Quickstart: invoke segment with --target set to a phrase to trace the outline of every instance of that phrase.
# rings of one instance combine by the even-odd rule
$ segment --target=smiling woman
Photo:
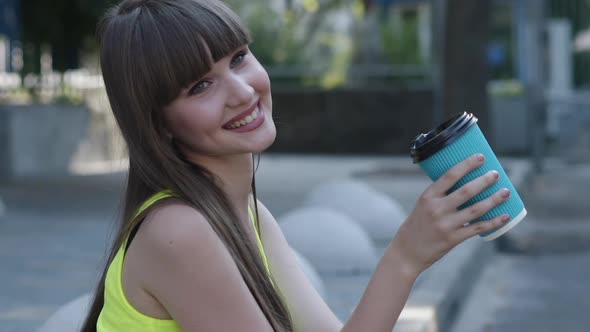
[[[483,163],[483,156],[474,156],[458,164],[424,193],[416,207],[401,227],[383,256],[363,297],[350,319],[343,325],[321,298],[305,275],[273,216],[256,197],[253,154],[263,151],[275,141],[276,131],[272,116],[270,78],[249,49],[250,37],[238,18],[223,2],[216,0],[125,0],[109,11],[99,25],[101,67],[110,104],[128,148],[129,170],[120,226],[82,331],[224,331],[391,331],[419,274],[463,240],[501,226],[503,215],[487,223],[464,227],[467,222],[504,201],[498,194],[459,212],[458,207],[497,180],[486,174],[450,195],[446,194],[457,181]]]
[[[158,292],[144,285],[149,284],[158,289],[158,280],[147,280],[157,266],[146,269],[135,269],[135,262],[145,261],[144,255],[136,249],[146,242],[150,232],[166,221],[154,221],[156,212],[169,211],[180,219],[177,210],[193,215],[200,233],[210,234],[224,245],[226,254],[236,263],[237,272],[244,280],[235,287],[247,289],[262,316],[264,323],[276,330],[290,330],[290,324],[286,308],[272,284],[254,241],[245,241],[244,234],[252,234],[252,224],[241,220],[257,219],[248,217],[250,184],[253,184],[252,153],[264,150],[274,141],[275,133],[271,112],[270,84],[267,74],[248,49],[249,34],[233,13],[219,1],[148,1],[132,0],[123,2],[109,11],[99,26],[99,37],[101,44],[101,66],[111,106],[129,149],[130,166],[122,222],[94,302],[83,331],[147,331],[149,326],[191,329],[189,319],[164,306],[164,300],[153,295]],[[226,187],[229,181],[224,164],[242,165],[240,188],[245,194],[239,206]],[[175,235],[163,232],[159,239],[181,242]],[[181,227],[181,221],[164,226]],[[166,284],[170,286],[174,278],[171,274]],[[191,206],[190,213],[180,206]],[[116,282],[121,277],[123,284]]]
[[[270,91],[270,81],[266,72],[246,46],[242,46],[236,51],[216,61],[204,76],[181,91],[180,95],[163,109],[163,119],[167,129],[172,133],[184,155],[194,161],[207,162],[202,159],[210,155],[247,153],[263,151],[271,145],[277,133],[271,116],[272,106]]]

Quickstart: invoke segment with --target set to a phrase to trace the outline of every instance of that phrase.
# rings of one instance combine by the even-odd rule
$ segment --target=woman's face
[[[261,152],[272,144],[276,135],[276,130],[272,117],[272,102],[269,76],[248,48],[245,46],[215,63],[207,74],[181,91],[180,95],[164,108],[164,118],[166,126],[182,151],[187,157],[212,156],[216,157],[237,154]]]

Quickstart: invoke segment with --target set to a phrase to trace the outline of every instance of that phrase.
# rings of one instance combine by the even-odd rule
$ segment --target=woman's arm
[[[467,226],[463,226],[468,222],[484,214],[507,198],[500,192],[485,200],[459,212],[458,207],[498,180],[494,173],[489,173],[472,181],[450,195],[445,194],[457,181],[483,163],[480,156],[473,156],[454,167],[425,191],[414,209],[397,233],[378,265],[359,304],[344,326],[339,322],[299,269],[293,254],[272,215],[262,206],[260,219],[263,226],[262,238],[267,249],[272,271],[287,302],[295,323],[296,331],[357,332],[365,331],[378,332],[391,332],[406,302],[416,279],[423,271],[457,245],[469,238],[499,227],[506,221],[505,216],[500,216],[488,222],[481,222]]]
[[[314,288],[301,269],[295,256],[288,244],[277,223],[265,206],[259,202],[259,210],[262,228],[262,238],[271,269],[277,284],[287,303],[293,319],[295,330],[301,332],[311,331],[324,332],[347,331],[381,331],[380,326],[388,327],[390,332],[409,295],[411,289],[417,277],[417,273],[398,255],[399,251],[391,245],[379,263],[357,308],[344,327]]]
[[[342,324],[317,292],[309,280],[301,269],[294,252],[287,242],[278,224],[272,215],[262,203],[258,201],[259,216],[261,229],[261,236],[270,267],[275,283],[288,307],[293,323],[295,331],[306,332],[310,331],[319,332],[332,332],[341,330]]]

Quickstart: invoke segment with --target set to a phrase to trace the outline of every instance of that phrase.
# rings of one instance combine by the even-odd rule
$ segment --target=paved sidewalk
[[[0,220],[0,285],[0,330],[4,332],[33,331],[61,305],[92,289],[97,279],[118,210],[119,196],[124,180],[124,173],[118,172],[105,175],[77,176],[0,182],[0,195],[6,206],[6,217]],[[331,180],[350,178],[359,179],[394,198],[409,212],[420,194],[431,182],[406,156],[392,157],[332,157],[264,154],[257,175],[257,186],[259,197],[277,217],[300,206],[306,194],[316,185]],[[475,238],[474,242],[458,249],[419,280],[410,302],[416,304],[404,313],[404,322],[396,331],[422,331],[441,314],[438,310],[452,310],[462,293],[457,290],[458,285],[469,284],[480,269],[477,255],[485,254],[492,247]],[[360,297],[368,279],[368,275],[351,276],[322,276],[326,286],[328,303],[343,320],[347,317]],[[525,163],[517,159],[504,161],[521,178]],[[421,325],[416,323],[416,317],[425,321]],[[443,299],[456,301],[451,303]]]
[[[546,163],[545,171],[541,174],[529,176],[524,187],[523,199],[529,211],[528,222],[517,228],[500,242],[500,247],[506,251],[541,254],[545,252],[549,253],[578,251],[584,249],[590,249],[590,216],[588,212],[588,205],[590,194],[590,163],[577,163],[571,164],[558,159],[549,159]]]
[[[90,290],[97,280],[100,266],[117,202],[116,176],[78,179],[74,181],[59,181],[48,179],[33,181],[6,183],[0,184],[0,195],[7,206],[6,217],[0,220],[0,263],[2,267],[0,271],[0,332],[33,332],[49,315],[66,302]]]
[[[576,253],[535,255],[531,256],[499,254],[489,261],[487,267],[470,297],[465,301],[464,310],[456,321],[452,332],[553,332],[557,331],[572,332],[588,332],[590,323],[590,289],[587,284],[590,279],[590,251]]]
[[[548,160],[546,171],[540,175],[531,177],[523,196],[530,213],[527,221],[508,234],[500,247],[503,251],[496,254],[494,258],[487,262],[487,266],[472,293],[465,301],[464,310],[459,315],[452,332],[519,332],[523,331],[546,332],[562,331],[573,332],[586,332],[590,330],[590,288],[587,283],[590,278],[590,217],[587,212],[590,193],[590,163],[569,164],[556,160]]]

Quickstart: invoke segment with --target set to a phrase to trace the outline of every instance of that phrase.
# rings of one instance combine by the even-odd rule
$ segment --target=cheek
[[[258,92],[259,90],[259,93],[264,94],[270,93],[270,79],[267,72],[264,69],[259,63],[258,65],[255,72],[253,81],[253,85]]]
[[[220,106],[213,103],[202,103],[196,107],[187,103],[181,107],[174,110],[167,118],[167,123],[172,134],[176,137],[182,140],[190,140],[196,136],[203,134],[213,129],[218,129],[220,120],[219,117],[220,112],[212,111]]]

